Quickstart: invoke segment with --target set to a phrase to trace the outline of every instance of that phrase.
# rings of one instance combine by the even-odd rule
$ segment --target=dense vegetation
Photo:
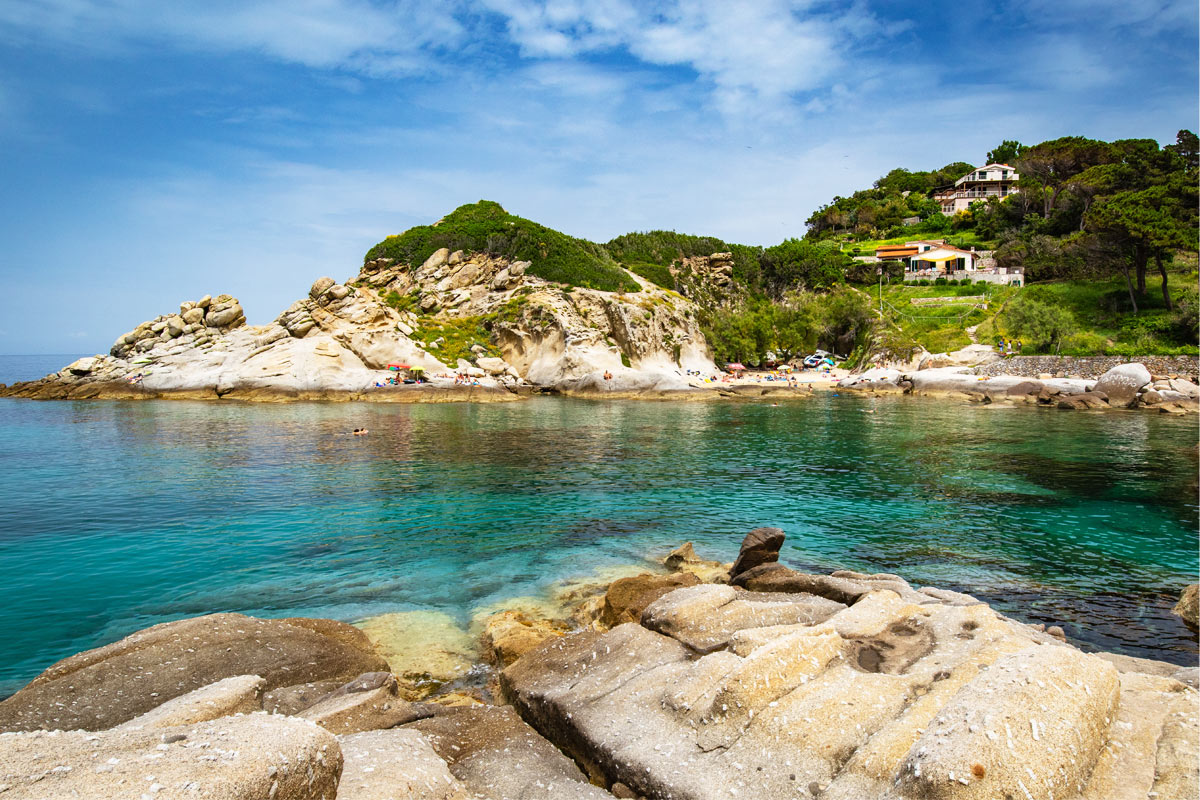
[[[861,360],[879,354],[903,357],[921,347],[937,353],[970,344],[967,328],[977,329],[976,340],[990,343],[1000,336],[1022,336],[1026,351],[1077,354],[1197,353],[1197,214],[1198,147],[1196,134],[1180,130],[1176,142],[1163,148],[1149,139],[1102,141],[1070,136],[1030,146],[1004,140],[984,161],[1010,164],[1019,172],[1018,194],[978,201],[954,216],[943,215],[931,194],[974,169],[960,161],[929,171],[891,170],[869,188],[834,200],[808,217],[806,235],[764,248],[667,231],[629,233],[602,245],[577,239],[507,213],[496,203],[485,201],[461,207],[434,225],[420,226],[382,241],[368,252],[367,259],[387,257],[416,267],[441,246],[531,261],[528,273],[567,285],[626,292],[639,291],[625,269],[665,289],[683,290],[682,260],[726,251],[732,255],[732,288],[688,295],[700,305],[699,321],[718,359],[758,363],[770,357],[785,359],[819,347]],[[984,285],[962,286],[905,284],[902,264],[857,261],[881,245],[934,236],[958,247],[994,250],[998,266],[1024,269],[1026,289]],[[479,340],[478,328],[452,337],[431,329],[426,332],[468,344]],[[411,308],[415,297],[386,297],[396,308]],[[935,305],[913,304],[924,297],[944,298]],[[1151,291],[1152,269],[1160,284]]]
[[[364,259],[390,258],[410,266],[418,266],[440,248],[486,253],[511,259],[530,261],[529,273],[545,279],[570,285],[609,291],[639,291],[637,283],[618,267],[603,247],[559,232],[525,219],[509,214],[497,203],[489,201],[462,206],[433,225],[414,227],[399,235],[390,236],[370,249]]]

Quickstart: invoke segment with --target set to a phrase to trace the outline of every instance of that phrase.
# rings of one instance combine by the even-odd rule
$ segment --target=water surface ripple
[[[897,572],[913,582],[969,591],[1024,620],[1058,623],[1081,645],[1194,664],[1197,640],[1168,612],[1180,589],[1197,573],[1197,420],[1138,413],[1070,413],[1044,409],[979,407],[921,399],[820,396],[792,404],[595,403],[548,398],[503,405],[218,404],[0,401],[0,599],[5,610],[0,628],[0,692],[12,691],[60,658],[166,620],[226,609],[266,616],[316,615],[351,620],[389,611],[437,608],[466,621],[474,610],[507,597],[540,593],[555,579],[643,559],[692,539],[700,553],[730,561],[747,529],[772,524],[788,532],[782,560],[797,567]],[[347,435],[359,425],[372,429],[367,438]]]

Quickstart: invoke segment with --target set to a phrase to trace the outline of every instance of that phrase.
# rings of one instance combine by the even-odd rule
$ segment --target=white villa
[[[978,269],[979,254],[973,250],[964,250],[947,245],[944,240],[917,240],[898,245],[887,245],[879,247],[874,254],[877,260],[900,261],[904,263],[906,272],[917,272],[936,271],[944,273],[971,271]]]
[[[950,215],[968,209],[971,203],[993,197],[1002,198],[1018,192],[1015,183],[1020,176],[1010,165],[993,163],[973,170],[957,180],[954,185],[938,189],[933,192],[933,199],[940,203],[942,214]]]

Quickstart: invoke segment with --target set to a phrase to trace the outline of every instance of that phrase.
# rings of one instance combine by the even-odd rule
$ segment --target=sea
[[[1194,665],[1198,639],[1169,612],[1184,585],[1198,580],[1197,417],[973,405],[920,398],[872,398],[834,393],[783,403],[599,402],[548,397],[507,404],[388,405],[351,403],[55,402],[0,399],[0,697],[12,692],[60,659],[165,621],[223,610],[277,618],[304,615],[357,621],[385,612],[442,611],[464,625],[480,610],[516,596],[543,596],[559,582],[631,564],[647,566],[686,540],[704,557],[732,561],[747,530],[774,525],[788,534],[780,560],[799,569],[898,573],[913,583],[970,592],[1021,621],[1061,625],[1077,645]],[[38,377],[76,356],[0,357],[0,382]]]

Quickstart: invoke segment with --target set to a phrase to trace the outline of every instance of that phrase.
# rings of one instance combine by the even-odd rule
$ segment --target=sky
[[[355,275],[366,250],[379,240],[481,199],[572,235],[602,242],[629,231],[664,229],[768,246],[805,233],[804,219],[831,198],[865,188],[892,168],[931,169],[956,160],[977,164],[1004,138],[1031,144],[1065,135],[1173,141],[1179,128],[1196,129],[1199,110],[1196,0],[995,0],[991,2],[812,2],[808,0],[445,0],[441,2],[350,0],[3,0],[0,17],[0,354],[105,353],[119,334],[205,294],[229,293],[241,299],[251,325],[268,323],[324,274],[341,281]]]

